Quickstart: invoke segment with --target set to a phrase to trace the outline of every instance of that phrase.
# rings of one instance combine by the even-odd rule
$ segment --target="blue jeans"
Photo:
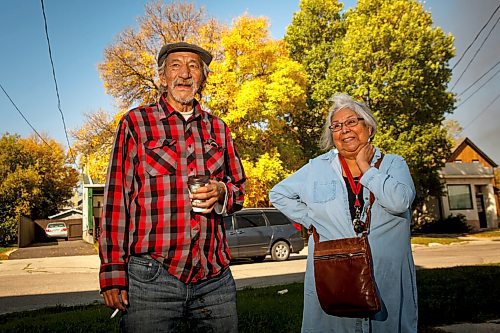
[[[187,322],[189,332],[237,332],[236,290],[235,283],[229,267],[218,276],[198,283],[188,284],[183,283],[168,273],[160,263],[152,259],[141,257],[131,257],[128,264],[129,292],[128,290],[129,305],[125,314],[121,317],[120,328],[121,332],[138,332],[142,333],[155,332],[178,332],[181,322]]]

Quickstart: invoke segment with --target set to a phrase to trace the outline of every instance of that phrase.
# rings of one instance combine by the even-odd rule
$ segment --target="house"
[[[436,205],[430,211],[437,218],[444,218],[450,215],[456,215],[461,214],[465,216],[469,225],[475,230],[490,228],[498,228],[499,205],[498,194],[498,187],[495,181],[494,170],[498,165],[474,144],[468,137],[458,142],[447,161],[444,168],[440,172],[440,176],[443,182],[445,195],[436,200]]]

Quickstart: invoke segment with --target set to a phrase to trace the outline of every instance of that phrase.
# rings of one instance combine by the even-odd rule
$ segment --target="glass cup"
[[[188,177],[188,189],[191,194],[192,194],[194,190],[200,187],[205,186],[210,183],[209,182],[209,176],[205,175],[193,175]],[[201,212],[206,208],[194,207],[194,205],[204,202],[206,200],[197,199],[196,200],[192,200],[192,210],[195,212]]]

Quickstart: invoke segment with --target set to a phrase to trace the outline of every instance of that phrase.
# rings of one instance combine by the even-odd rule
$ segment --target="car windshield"
[[[63,228],[67,226],[63,223],[51,223],[47,225],[47,228],[58,228],[62,227]]]

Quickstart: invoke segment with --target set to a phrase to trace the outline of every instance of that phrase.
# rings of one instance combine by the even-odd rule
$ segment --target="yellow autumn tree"
[[[196,8],[192,3],[177,1],[166,2],[161,0],[146,3],[144,16],[138,18],[139,29],[129,28],[123,31],[115,38],[115,42],[104,50],[104,60],[98,67],[106,92],[116,98],[121,108],[127,109],[134,104],[149,104],[156,101],[159,93],[159,84],[156,69],[156,58],[161,47],[167,43],[183,41],[195,43],[212,52],[216,58],[220,56],[220,33],[224,28],[214,19],[206,16],[203,8]]]
[[[248,179],[246,185],[246,192],[244,206],[247,207],[266,207],[270,206],[268,195],[270,188],[283,179],[290,175],[290,172],[285,169],[278,153],[275,152],[271,154],[265,153],[257,158],[255,162],[248,160],[243,160],[243,163],[246,175]]]
[[[99,110],[95,113],[85,114],[85,123],[79,129],[71,131],[71,134],[75,140],[74,149],[79,154],[79,164],[84,174],[90,177],[94,183],[104,183],[111,150],[116,129],[119,121],[125,110],[119,112],[115,115],[111,116],[103,110]]]
[[[301,166],[305,160],[294,121],[299,114],[306,112],[306,76],[300,63],[291,60],[282,42],[270,38],[267,18],[256,18],[245,15],[234,20],[232,28],[222,33],[223,60],[214,62],[211,67],[213,71],[206,86],[207,104],[213,113],[221,117],[231,129],[238,150],[242,158],[249,181],[247,188],[247,204],[251,206],[268,206],[267,194],[270,188],[291,171]]]

